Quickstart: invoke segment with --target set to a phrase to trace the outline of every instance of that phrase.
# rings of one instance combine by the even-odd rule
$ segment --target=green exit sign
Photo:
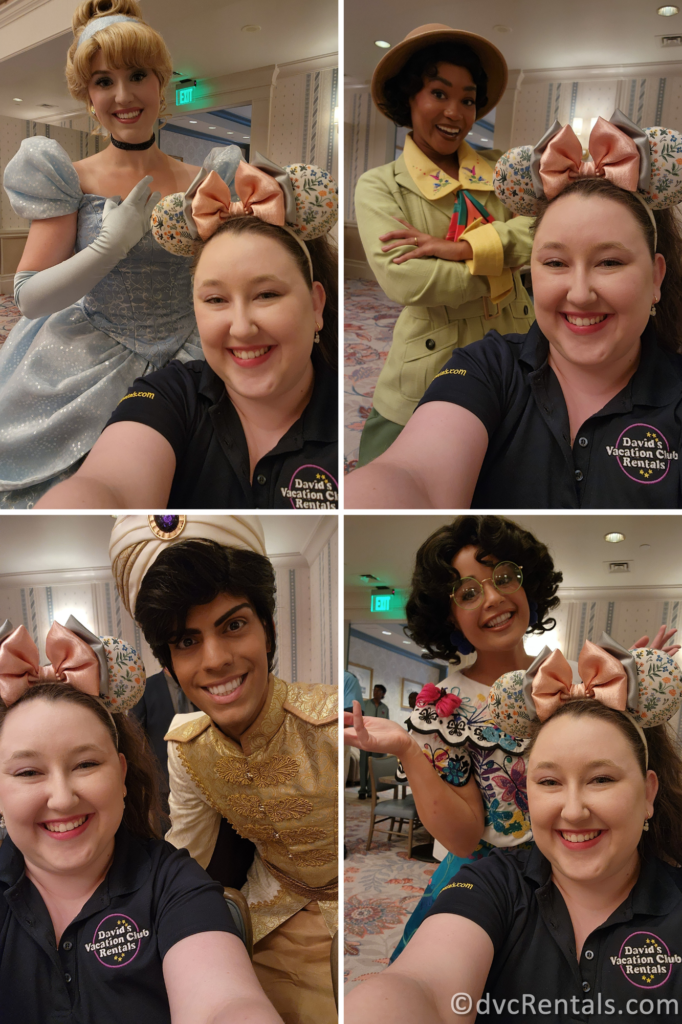
[[[185,105],[190,103],[194,100],[195,86],[188,86],[190,87],[176,88],[176,105]]]
[[[381,595],[372,594],[371,597],[371,612],[386,612],[390,610],[391,606],[391,594]]]

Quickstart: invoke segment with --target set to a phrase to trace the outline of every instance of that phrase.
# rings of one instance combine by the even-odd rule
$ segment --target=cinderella
[[[134,379],[175,359],[185,362],[203,357],[192,308],[189,257],[172,255],[160,246],[149,231],[151,213],[159,198],[187,190],[200,168],[179,162],[160,151],[152,129],[164,109],[164,92],[172,73],[171,58],[161,36],[143,21],[137,0],[87,0],[78,7],[73,18],[74,39],[67,56],[66,77],[72,97],[83,101],[112,141],[104,150],[73,164],[57,141],[43,137],[27,138],[6,168],[4,182],[13,210],[32,222],[15,283],[15,299],[23,316],[10,333],[0,353],[0,508],[29,508],[51,486],[70,475],[95,442],[113,410]],[[242,153],[238,146],[213,149],[203,165],[231,184]]]

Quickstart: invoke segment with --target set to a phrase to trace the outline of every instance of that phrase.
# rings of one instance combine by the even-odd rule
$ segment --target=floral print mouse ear
[[[338,219],[338,187],[327,171],[313,165],[295,164],[286,168],[294,192],[296,213],[294,221],[286,220],[292,230],[306,241],[324,235],[333,228]]]
[[[494,189],[500,201],[514,212],[526,216],[535,216],[537,212],[537,197],[535,193],[531,171],[531,161],[534,149],[528,145],[511,149],[500,157],[495,167],[494,180]]]
[[[629,651],[603,633],[598,645],[586,640],[580,654],[577,667],[569,663],[560,651],[545,648],[526,671],[518,670],[503,675],[492,686],[487,700],[491,718],[500,729],[513,737],[527,737],[533,734],[534,723],[547,721],[565,702],[578,699],[595,699],[609,707],[627,714],[642,728],[649,728],[669,721],[682,704],[682,677],[676,662],[662,651],[646,649]]]

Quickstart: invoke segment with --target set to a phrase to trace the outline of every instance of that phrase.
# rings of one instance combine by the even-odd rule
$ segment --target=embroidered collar
[[[494,169],[464,140],[458,148],[459,162],[459,180],[452,177],[432,162],[417,146],[409,134],[405,141],[403,154],[408,172],[421,193],[426,199],[433,201],[461,188],[489,191],[493,190]]]

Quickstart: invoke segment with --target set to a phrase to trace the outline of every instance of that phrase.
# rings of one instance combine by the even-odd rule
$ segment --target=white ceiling
[[[336,0],[195,0],[141,0],[144,18],[163,35],[172,56],[174,69],[183,78],[205,79],[276,64],[281,65],[335,52],[338,48],[338,12]],[[64,34],[30,48],[30,40],[25,41],[26,50],[0,62],[0,114],[24,118],[44,117],[77,109],[66,88],[64,73],[66,53],[72,39],[70,17],[64,20]],[[245,25],[260,25],[260,32],[243,32]],[[14,96],[23,99],[21,104],[13,103]],[[52,104],[51,109],[41,108],[42,103]]]
[[[574,514],[570,515],[512,515],[514,520],[532,532],[549,547],[557,567],[564,575],[563,589],[585,592],[587,588],[628,591],[659,587],[682,587],[682,518],[677,515]],[[367,516],[346,514],[345,519],[345,587],[356,595],[372,586],[359,580],[360,573],[372,573],[383,584],[399,588],[409,588],[416,550],[437,527],[453,521],[453,515],[389,515]],[[608,573],[608,561],[631,560],[631,572],[625,576]],[[623,532],[627,540],[617,544],[606,543],[603,536],[608,532]]]
[[[107,567],[109,563],[108,546],[113,523],[112,515],[47,515],[34,512],[28,514],[6,515],[0,516],[0,577],[30,572],[49,572],[67,569],[72,570]],[[264,529],[267,550],[271,557],[301,554],[314,534],[323,524],[324,516],[294,515],[262,515],[261,519]]]
[[[165,124],[177,125],[192,131],[201,132],[212,135],[217,143],[245,145],[250,146],[250,128],[227,120],[210,112],[190,112],[170,117]],[[231,112],[235,113],[247,118],[251,118],[251,105],[243,107],[230,108]]]
[[[419,24],[440,23],[485,36],[499,47],[511,69],[542,69],[665,62],[682,58],[682,49],[661,48],[659,36],[682,33],[682,14],[663,18],[655,13],[664,0],[572,0],[569,4],[555,0],[526,0],[522,3],[505,0],[489,0],[485,3],[453,4],[444,0],[423,0],[416,9],[413,0],[368,3],[364,0],[345,0],[345,71],[347,84],[368,82],[379,59],[384,52],[374,45],[374,40],[385,40],[394,45]],[[500,32],[495,26],[505,26],[511,32]]]

